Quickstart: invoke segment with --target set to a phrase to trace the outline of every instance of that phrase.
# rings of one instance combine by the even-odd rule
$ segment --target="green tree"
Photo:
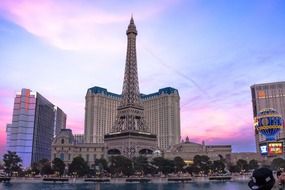
[[[135,157],[133,160],[134,166],[134,170],[137,172],[142,172],[144,174],[149,173],[148,171],[150,166],[149,165],[147,158],[143,156],[138,156],[140,157]]]
[[[37,162],[32,163],[31,166],[31,173],[35,174],[35,175],[39,174],[44,175],[48,175],[52,173],[51,169],[49,160],[47,159],[42,159]]]
[[[156,166],[158,167],[158,171],[163,172],[161,173],[166,174],[174,172],[174,162],[173,160],[169,160],[162,157],[157,157],[152,160],[151,164]]]
[[[175,157],[173,161],[174,161],[175,172],[178,172],[183,170],[183,168],[186,164],[182,158],[178,156],[179,157]]]
[[[249,167],[249,166],[246,160],[242,159],[239,159],[236,164],[238,169],[238,172],[248,171]]]
[[[89,167],[87,163],[86,163],[82,157],[78,156],[79,157],[75,157],[72,162],[69,166],[69,174],[72,175],[75,173],[79,176],[81,177],[89,173]]]
[[[33,175],[37,175],[40,173],[39,164],[37,162],[33,162],[35,163],[32,163],[31,168],[31,172]]]
[[[252,170],[257,169],[259,167],[258,164],[257,160],[253,159],[249,161],[249,169]]]
[[[235,173],[240,172],[240,168],[236,165],[232,163],[229,163],[228,168],[230,172]]]
[[[7,153],[3,155],[3,160],[5,169],[4,171],[10,176],[11,176],[13,172],[17,172],[19,173],[23,170],[21,169],[22,163],[22,159],[15,153],[17,152],[13,152],[9,151]]]
[[[40,170],[40,174],[43,175],[49,175],[53,174],[53,170],[52,170],[50,161],[47,159],[43,159],[38,162]]]
[[[285,168],[285,160],[281,158],[275,158],[272,162],[270,168],[274,170],[277,170],[281,168]]]
[[[195,155],[193,161],[193,165],[195,166],[201,171],[205,174],[209,174],[208,173],[212,164],[212,162],[211,162],[209,157],[205,155]]]
[[[192,165],[186,168],[187,172],[191,174],[191,175],[196,174],[198,174],[200,172],[200,168],[196,167],[198,166],[193,164]]]
[[[134,173],[133,164],[132,160],[129,159],[125,157],[120,155],[121,156],[112,156],[110,159],[110,171],[112,175],[117,175],[121,173],[127,176],[129,176],[133,174]]]
[[[55,158],[52,162],[52,169],[55,171],[59,172],[59,175],[62,176],[64,172],[65,168],[65,165],[63,161],[59,158]]]
[[[40,175],[49,175],[53,174],[53,171],[51,167],[50,163],[45,164],[42,168],[40,173],[42,174]]]
[[[98,166],[99,171],[107,170],[108,168],[108,163],[106,159],[102,158],[98,159],[96,159],[95,162],[95,166]]]
[[[213,161],[211,169],[215,172],[218,173],[224,173],[225,165],[223,161],[221,160],[216,160],[214,161]]]

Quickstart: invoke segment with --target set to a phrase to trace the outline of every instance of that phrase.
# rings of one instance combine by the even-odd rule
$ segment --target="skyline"
[[[137,45],[138,69],[140,92],[147,94],[169,86],[178,89],[181,100],[181,127],[182,137],[189,136],[190,140],[199,143],[203,140],[208,144],[233,144],[233,151],[255,151],[255,146],[250,89],[250,85],[267,82],[284,81],[284,63],[285,27],[283,23],[285,3],[281,1],[241,1],[237,2],[217,1],[213,2],[199,1],[126,1],[122,2],[112,1],[78,1],[70,3],[69,1],[11,1],[5,0],[0,2],[0,132],[0,154],[3,153],[6,136],[5,130],[7,122],[11,124],[14,97],[21,88],[28,88],[38,92],[63,110],[67,115],[67,128],[71,128],[74,133],[84,133],[84,117],[85,95],[88,88],[98,86],[105,88],[110,92],[121,94],[122,90],[127,41],[125,33],[132,13],[138,30]]]

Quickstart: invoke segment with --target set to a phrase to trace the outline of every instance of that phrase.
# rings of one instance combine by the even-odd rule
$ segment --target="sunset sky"
[[[99,1],[79,0],[75,1],[67,0],[0,0],[0,156],[4,151],[6,140],[6,124],[11,123],[14,97],[21,88],[29,88],[40,93],[67,113],[67,128],[72,128],[74,133],[84,133],[84,113],[85,95],[88,88],[95,86],[107,88],[109,92],[121,93],[122,87],[127,44],[126,31],[131,15],[133,15],[138,32],[137,41],[137,50],[140,91],[146,94],[155,92],[162,88],[170,86],[179,90],[180,96],[182,138],[189,136],[190,140],[199,143],[205,140],[206,144],[232,144],[234,152],[247,151],[255,151],[250,86],[257,83],[285,81],[285,2],[281,0],[240,0],[236,1],[222,0],[167,0],[121,1],[117,0]]]

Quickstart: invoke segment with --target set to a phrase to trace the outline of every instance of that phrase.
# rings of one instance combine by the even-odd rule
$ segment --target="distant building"
[[[107,91],[106,89],[98,87],[94,87],[88,89],[85,99],[85,118],[84,127],[85,143],[104,143],[104,135],[110,132],[115,122],[117,112],[117,108],[119,104],[119,100],[121,99],[120,95],[113,93]]]
[[[124,85],[123,90],[121,95],[115,93],[109,92],[104,88],[98,87],[88,88],[85,100],[85,123],[84,127],[85,143],[104,143],[104,136],[112,131],[117,120],[121,120],[124,116],[121,118],[116,117],[119,113],[117,108],[119,107],[121,102],[125,102],[128,96],[128,101],[126,105],[130,106],[133,99],[138,99],[139,105],[141,108],[137,110],[137,114],[142,111],[142,122],[149,130],[149,132],[157,136],[157,145],[160,149],[165,150],[169,148],[173,145],[179,143],[180,139],[180,99],[178,90],[170,87],[159,89],[159,91],[148,95],[140,94],[139,90],[136,51],[136,38],[137,32],[136,27],[132,18],[127,30],[128,43],[127,52],[127,56],[125,68]],[[134,117],[128,116],[127,124]],[[136,114],[137,119],[141,117]]]
[[[74,134],[74,143],[77,144],[83,144],[85,142],[84,139],[84,135],[82,134]]]
[[[57,123],[55,118],[56,112],[54,105],[45,98],[40,94],[36,92],[33,92],[29,89],[22,89],[22,91],[16,95],[14,105],[12,123],[7,125],[7,150],[16,152],[22,159],[24,167],[29,167],[31,163],[36,162],[44,158],[49,159],[51,158],[51,145],[54,134],[54,130],[56,129]],[[57,122],[63,122],[59,118]],[[60,126],[65,127],[64,124]]]
[[[205,145],[204,142],[202,144],[196,143],[189,141],[189,139],[187,136],[186,140],[180,143],[175,145],[170,149],[164,152],[164,156],[169,159],[173,159],[178,156],[187,161],[193,161],[194,156],[197,155],[204,155],[208,156],[211,160],[219,160],[221,155],[224,159],[230,156],[232,152],[232,148],[231,145]]]
[[[58,107],[56,107],[55,112],[55,122],[54,127],[55,125],[54,133],[54,137],[62,130],[60,129],[65,129],[66,127],[66,121],[67,117],[65,113]]]
[[[157,135],[158,145],[164,151],[173,145],[179,143],[180,139],[180,99],[178,90],[170,87],[159,89],[159,91],[148,95],[140,94],[144,109],[144,114],[146,122],[150,128],[150,132]],[[115,122],[117,112],[117,108],[121,99],[121,95],[110,92],[103,88],[99,87],[88,88],[86,96],[85,107],[85,128],[84,132],[86,143],[104,143],[104,135],[110,132]]]
[[[60,158],[66,164],[70,164],[75,157],[79,156],[83,158],[88,164],[91,168],[95,163],[95,159],[99,159],[104,157],[104,143],[76,143],[75,138],[75,137],[70,129],[62,129],[60,132],[53,141],[52,145],[52,149],[51,153],[52,155],[51,159],[53,160],[55,158]]]
[[[172,146],[179,143],[181,138],[180,117],[180,99],[179,95],[178,90],[170,87],[166,87],[158,90],[158,92],[146,95],[141,95],[142,100],[145,112],[144,110],[146,122],[150,128],[150,132],[157,135],[158,147],[163,150],[167,150]]]
[[[263,162],[267,162],[269,164],[271,163],[272,159],[269,159],[262,156],[258,153],[252,152],[242,152],[238,153],[238,152],[236,153],[232,153],[228,159],[233,163],[235,163],[240,159],[246,160],[248,163],[252,160],[255,160],[259,162],[259,163]]]
[[[277,111],[281,115],[284,120],[285,116],[285,82],[276,82],[272,83],[256,84],[251,86],[252,104],[254,121],[260,111],[264,109],[272,108]],[[266,141],[265,137],[259,133],[255,128],[256,151],[260,153],[260,144],[265,143]],[[282,128],[280,133],[277,137],[277,141],[278,140],[284,141],[285,137],[285,133],[284,128]]]

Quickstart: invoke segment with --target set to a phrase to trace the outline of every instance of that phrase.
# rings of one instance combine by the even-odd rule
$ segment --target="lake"
[[[77,184],[67,183],[0,183],[0,190],[203,190],[207,189],[216,190],[244,190],[249,189],[246,182],[237,182],[231,181],[229,182],[204,182],[196,183],[198,182],[184,183],[166,183],[160,184],[152,183],[120,184],[100,183],[102,184],[86,183]]]

